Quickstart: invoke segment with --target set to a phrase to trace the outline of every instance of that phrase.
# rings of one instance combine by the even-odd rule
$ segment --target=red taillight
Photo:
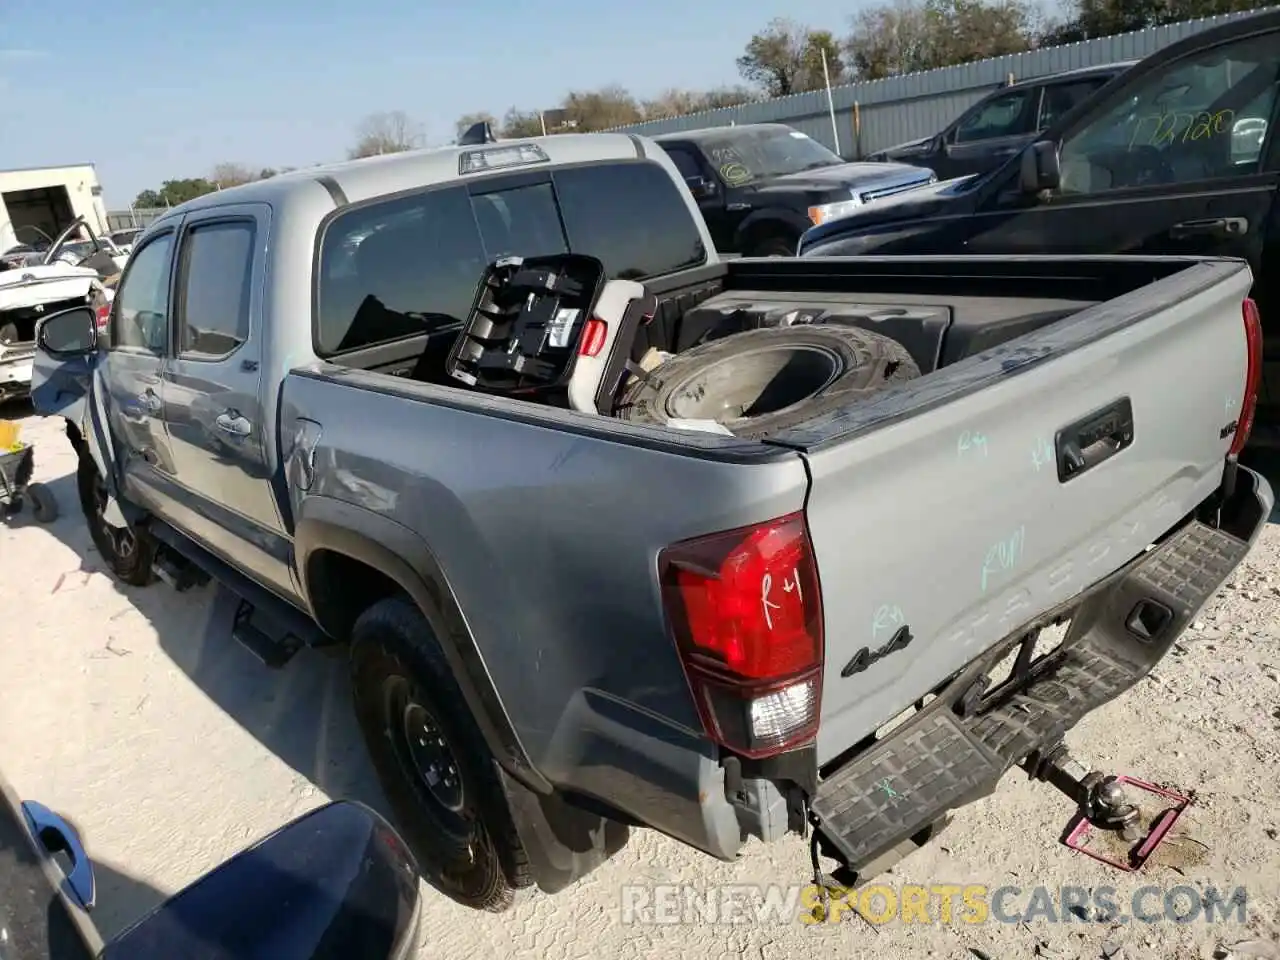
[[[579,356],[594,357],[599,354],[605,343],[607,332],[607,324],[603,320],[596,318],[591,318],[585,324],[579,344]]]
[[[109,304],[104,304],[96,307],[96,324],[99,331],[103,330],[107,327],[111,309]]]
[[[665,549],[658,559],[664,599],[688,681],[709,737],[749,758],[771,755],[811,739],[817,731],[823,649],[821,597],[814,557],[803,514],[797,513],[764,523],[682,542]]]
[[[1243,302],[1243,317],[1247,348],[1247,361],[1245,391],[1229,455],[1239,455],[1247,443],[1254,421],[1262,370],[1263,337],[1259,312],[1255,300],[1247,297]]]

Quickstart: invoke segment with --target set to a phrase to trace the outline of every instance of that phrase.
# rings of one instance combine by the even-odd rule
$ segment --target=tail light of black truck
[[[1254,299],[1246,298],[1243,302],[1243,317],[1247,348],[1247,364],[1245,390],[1241,408],[1229,454],[1233,456],[1239,455],[1248,441],[1254,422],[1262,368],[1263,337],[1259,310]]]
[[[814,553],[803,513],[795,513],[763,523],[688,540],[667,547],[658,557],[663,600],[690,689],[708,737],[734,752],[751,759],[773,755],[812,740],[818,729],[824,648],[821,595]]]

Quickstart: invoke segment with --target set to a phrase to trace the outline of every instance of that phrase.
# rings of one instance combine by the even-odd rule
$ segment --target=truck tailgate
[[[818,753],[820,765],[841,754],[1024,623],[1060,605],[1139,555],[1218,488],[1244,395],[1248,357],[1241,307],[1252,279],[1245,263],[1206,261],[879,397],[831,426],[826,439],[800,443],[812,474],[807,513],[822,586],[826,646]],[[1077,437],[1085,448],[1096,435],[1130,433],[1119,452],[1060,479],[1059,462],[1071,456],[1065,442]]]

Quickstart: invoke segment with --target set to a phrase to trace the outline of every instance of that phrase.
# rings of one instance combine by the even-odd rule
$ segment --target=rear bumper
[[[1246,555],[1271,512],[1275,500],[1267,481],[1251,470],[1239,468],[1235,488],[1223,506],[1220,529],[1192,522],[1075,601],[1071,627],[1061,647],[1033,667],[1024,685],[965,717],[957,706],[964,694],[1008,652],[1005,645],[974,662],[920,713],[822,780],[811,802],[825,848],[855,870],[955,809],[992,791],[1003,773],[1036,751],[1056,743],[1086,714],[1119,696],[1147,675]],[[1148,628],[1134,625],[1133,614],[1141,603],[1168,612],[1167,621],[1148,621]]]

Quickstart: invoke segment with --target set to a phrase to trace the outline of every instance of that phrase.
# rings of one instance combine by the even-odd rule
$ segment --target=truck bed
[[[732,857],[741,839],[731,810],[708,799],[723,795],[723,770],[705,733],[670,635],[654,559],[672,543],[804,511],[821,584],[824,642],[819,733],[808,757],[815,775],[866,742],[875,730],[983,654],[1129,562],[1182,523],[1219,488],[1245,390],[1247,354],[1241,311],[1251,274],[1241,261],[1120,258],[872,258],[853,261],[734,261],[656,289],[666,307],[654,329],[678,348],[700,316],[731,300],[884,302],[942,318],[936,368],[857,405],[758,441],[628,423],[424,382],[423,371],[448,349],[447,336],[364,351],[341,367],[317,361],[285,377],[280,428],[301,569],[307,569],[307,523],[332,523],[335,509],[371,515],[450,586],[475,644],[471,669],[488,678],[524,763],[561,788],[600,798],[713,854]],[[1120,452],[1079,476],[1060,478],[1061,436],[1109,428],[1132,411],[1132,431]],[[303,469],[291,440],[299,417],[321,425],[310,486],[293,483]],[[909,646],[850,672],[859,651],[881,649],[901,626],[911,634]]]

